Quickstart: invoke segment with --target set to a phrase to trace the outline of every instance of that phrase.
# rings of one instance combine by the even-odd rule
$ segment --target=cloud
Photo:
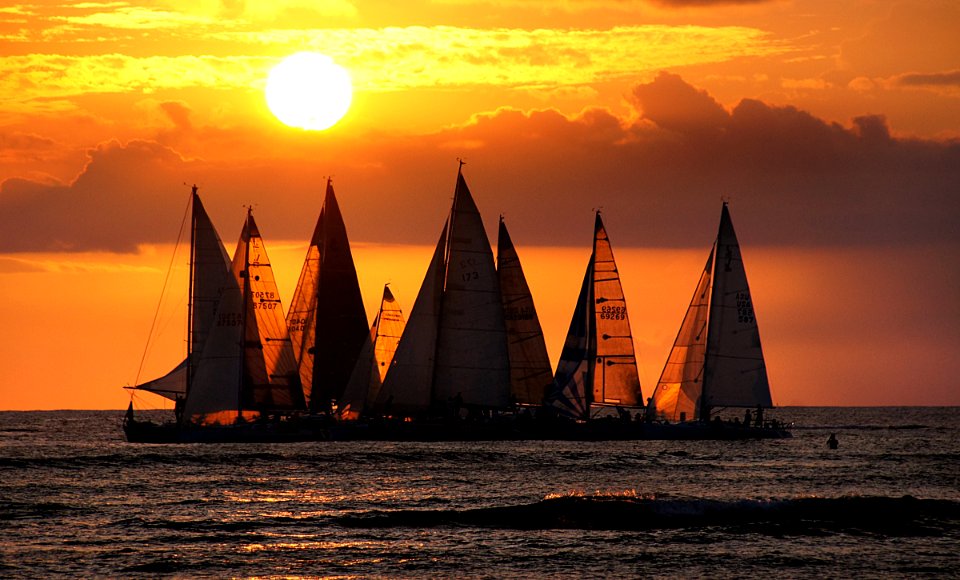
[[[776,0],[649,0],[653,3],[661,6],[678,8],[695,7],[707,7],[745,5],[771,3]]]
[[[164,223],[175,223],[184,203],[172,196],[178,177],[189,174],[188,164],[175,152],[156,143],[135,140],[125,146],[115,142],[106,143],[89,152],[89,162],[78,178],[70,185],[44,184],[22,179],[7,179],[0,188],[0,227],[5,233],[0,249],[10,252],[39,251],[104,251],[125,252],[135,250],[138,244],[169,239],[171,233],[162,229]]]
[[[652,121],[659,127],[684,133],[714,133],[729,122],[729,116],[722,106],[705,91],[697,89],[686,83],[678,75],[662,72],[651,83],[637,85],[632,93],[639,103],[644,117]]]
[[[26,96],[10,105],[22,110],[39,99],[64,98],[85,94],[152,92],[190,88],[251,91],[263,86],[268,70],[280,59],[264,54],[263,45],[270,46],[270,54],[283,54],[297,50],[313,50],[329,55],[350,70],[356,87],[362,91],[391,91],[415,88],[498,86],[544,89],[581,86],[596,81],[630,77],[659,69],[723,61],[738,57],[776,54],[786,50],[761,30],[743,27],[712,27],[645,25],[598,30],[508,29],[482,29],[445,26],[341,29],[207,30],[202,40],[212,53],[200,55],[167,55],[161,51],[145,57],[125,53],[126,47],[105,45],[103,51],[90,55],[30,53],[0,56],[0,93]],[[170,42],[194,43],[196,33],[182,34]],[[251,54],[237,54],[237,45],[248,48]],[[227,54],[213,54],[216,47]]]
[[[571,118],[553,110],[520,111],[508,108],[477,116],[465,125],[423,136],[356,135],[331,143],[304,137],[281,146],[263,142],[262,134],[229,134],[234,150],[248,157],[217,161],[187,160],[174,150],[154,142],[107,143],[92,151],[84,172],[70,185],[46,185],[25,180],[7,180],[0,190],[0,251],[83,250],[134,251],[138,244],[172,240],[186,200],[185,181],[199,180],[211,215],[228,241],[241,221],[243,203],[254,203],[265,236],[274,239],[305,239],[315,219],[325,175],[333,175],[352,241],[432,244],[447,213],[459,156],[466,158],[465,174],[492,232],[498,212],[507,214],[517,243],[548,245],[581,245],[588,242],[592,208],[604,207],[611,235],[618,245],[699,247],[711,243],[721,196],[729,199],[742,237],[752,244],[795,246],[863,246],[955,242],[955,222],[960,211],[954,185],[960,181],[960,142],[895,138],[883,116],[858,116],[847,126],[825,121],[802,109],[745,99],[729,110],[678,76],[665,73],[634,88],[636,114],[620,117],[602,108],[588,108]],[[185,109],[173,105],[169,110],[186,118]],[[201,130],[184,138],[203,138]]]
[[[960,70],[952,70],[947,72],[927,73],[906,73],[890,79],[891,84],[895,86],[908,87],[932,87],[936,88],[941,87],[960,88]]]

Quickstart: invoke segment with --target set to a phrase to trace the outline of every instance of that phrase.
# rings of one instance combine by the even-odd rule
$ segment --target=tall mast
[[[699,417],[701,421],[709,422],[711,408],[707,401],[710,388],[711,377],[706,368],[711,350],[712,342],[710,337],[712,333],[710,328],[714,322],[716,301],[715,291],[717,280],[717,266],[720,237],[720,229],[723,221],[721,217],[721,223],[718,229],[718,234],[713,246],[710,282],[708,312],[706,326],[703,330],[706,334],[704,349],[704,368],[701,375],[702,385],[701,387]],[[727,201],[723,200],[723,211],[726,211]]]
[[[250,240],[251,236],[250,231],[250,224],[252,213],[252,206],[247,208],[248,210],[247,219],[244,228],[244,266],[242,272],[242,283],[241,287],[243,302],[241,313],[241,325],[242,347],[240,350],[240,380],[239,387],[237,391],[237,419],[239,420],[242,416],[244,384],[244,375],[247,344],[247,319],[249,303],[249,258]]]
[[[593,386],[595,378],[597,361],[596,330],[596,303],[595,299],[596,271],[597,230],[600,220],[600,210],[596,210],[595,217],[595,228],[592,245],[592,252],[588,267],[590,271],[589,278],[589,285],[587,293],[587,303],[588,311],[587,322],[588,326],[587,333],[587,357],[588,361],[584,393],[585,401],[584,419],[589,419],[593,400]],[[601,373],[605,369],[601,361]],[[605,378],[602,374],[601,379]]]
[[[192,382],[193,360],[193,321],[196,251],[197,208],[198,186],[194,184],[191,190],[191,216],[189,269],[187,323],[187,349],[185,387],[184,399],[189,396]],[[178,423],[181,417],[177,417]]]
[[[430,407],[434,406],[437,392],[436,379],[436,364],[439,346],[439,336],[442,325],[443,313],[444,309],[442,304],[445,300],[449,259],[452,251],[452,243],[454,224],[459,193],[459,186],[462,179],[462,166],[465,164],[463,160],[458,158],[458,173],[454,192],[454,196],[448,219],[448,227],[445,228],[446,234],[443,265],[442,283],[440,301],[440,307],[438,310],[436,323],[437,337],[433,350],[433,360],[432,362],[434,369],[431,375],[430,402]]]

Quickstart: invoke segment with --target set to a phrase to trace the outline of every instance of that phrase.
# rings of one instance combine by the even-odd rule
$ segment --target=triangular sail
[[[384,379],[395,355],[398,343],[404,330],[404,319],[399,305],[388,286],[385,286],[379,311],[370,330],[370,337],[365,343],[339,405],[338,414],[342,419],[356,419],[377,400]]]
[[[716,259],[710,310],[705,368],[705,384],[702,415],[707,416],[709,408],[721,406],[754,407],[772,407],[772,402],[755,313],[739,245],[726,203],[724,202],[716,247]]]
[[[632,334],[627,307],[611,245],[598,211],[595,221],[593,264],[593,293],[595,356],[596,366],[592,375],[592,403],[630,406],[643,405]]]
[[[642,399],[631,330],[625,299],[611,245],[599,212],[596,212],[593,249],[551,389],[551,403],[562,412],[574,417],[588,419],[591,404],[637,406]]]
[[[706,347],[710,292],[714,252],[712,249],[682,323],[677,336],[652,397],[652,408],[648,408],[647,412],[654,412],[657,417],[671,421],[678,421],[684,418],[692,420],[699,418],[699,411],[703,382],[703,375]]]
[[[403,415],[414,415],[428,412],[431,404],[431,387],[433,380],[438,324],[445,269],[444,260],[448,227],[445,223],[419,292],[397,347],[396,352],[376,401],[376,409],[384,414]]]
[[[541,404],[553,377],[543,334],[531,293],[518,256],[502,217],[499,226],[497,261],[497,271],[503,305],[504,317],[507,335],[510,366],[510,390],[513,401],[520,404]]]
[[[297,356],[301,381],[311,410],[315,412],[328,410],[330,401],[341,398],[368,335],[367,321],[356,271],[343,219],[331,182],[328,180],[322,209],[314,231],[288,318],[292,343]]]
[[[510,377],[506,335],[499,285],[491,247],[478,210],[461,172],[458,176],[452,212],[446,264],[446,276],[440,313],[433,397],[437,403],[455,399],[465,405],[502,409],[509,404]]]
[[[245,366],[246,371],[243,402],[245,408],[268,411],[305,409],[304,401],[295,359],[287,329],[279,292],[266,249],[252,213],[248,213],[248,218],[235,254],[233,267],[240,284],[244,286],[246,307]]]
[[[174,368],[163,376],[132,387],[125,387],[131,389],[147,391],[171,400],[176,401],[184,398],[187,390],[187,375],[188,369],[187,360],[185,359]]]
[[[184,406],[183,421],[199,424],[231,424],[241,415],[240,389],[243,361],[244,299],[239,283],[231,275],[222,293],[212,327],[195,366],[188,395]]]
[[[592,382],[590,377],[593,367],[592,363],[595,346],[593,341],[592,322],[593,261],[591,257],[585,272],[581,288],[560,357],[553,382],[550,387],[549,398],[552,406],[564,414],[577,418],[587,418],[589,414],[589,386]]]

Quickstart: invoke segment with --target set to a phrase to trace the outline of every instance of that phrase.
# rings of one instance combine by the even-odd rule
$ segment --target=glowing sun
[[[287,57],[272,69],[267,79],[265,95],[269,109],[283,124],[308,130],[324,130],[334,125],[348,112],[352,99],[352,83],[348,72],[326,55],[309,52],[300,52]]]

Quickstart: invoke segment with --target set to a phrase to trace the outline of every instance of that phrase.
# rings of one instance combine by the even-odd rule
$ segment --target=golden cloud
[[[451,27],[414,27],[377,29],[277,30],[262,32],[229,32],[211,35],[211,40],[239,46],[263,45],[280,57],[295,50],[310,49],[328,54],[350,70],[359,91],[388,91],[427,87],[495,86],[544,90],[632,76],[660,69],[728,60],[736,57],[766,55],[786,51],[760,30],[740,27],[640,26],[597,30],[531,30],[503,29],[487,30]],[[243,55],[226,56],[202,55],[140,56],[116,53],[91,55],[43,54],[10,55],[0,58],[0,92],[10,95],[23,95],[23,100],[93,93],[151,92],[191,87],[259,90],[270,67],[278,61],[278,57]]]

